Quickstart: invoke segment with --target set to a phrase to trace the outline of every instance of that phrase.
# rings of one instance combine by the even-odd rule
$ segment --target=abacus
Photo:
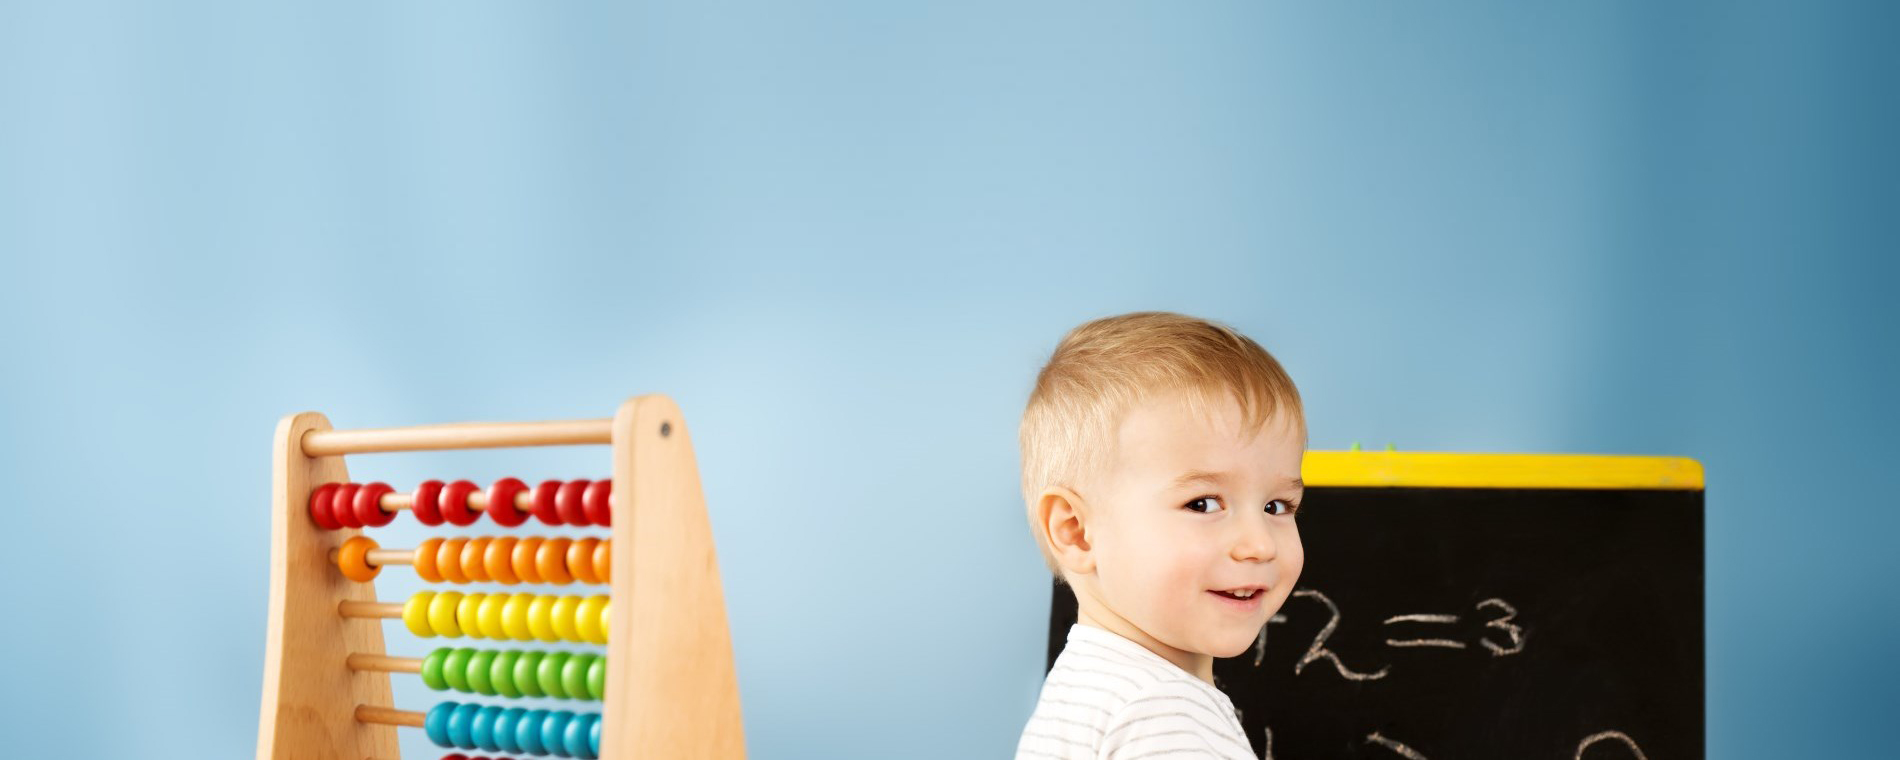
[[[420,728],[454,760],[473,750],[492,756],[603,758],[744,758],[743,728],[721,583],[691,441],[678,406],[662,395],[631,398],[609,419],[516,423],[474,423],[335,431],[323,415],[310,411],[285,417],[277,427],[274,464],[270,607],[258,759],[398,760],[398,726]],[[383,483],[350,483],[344,457],[364,453],[578,444],[611,445],[611,479],[540,482],[503,478],[484,488],[465,480],[423,482],[405,494]],[[405,511],[426,525],[470,525],[485,518],[506,529],[530,523],[608,527],[607,538],[488,537],[429,539],[413,549],[383,549],[361,530],[387,525]],[[423,591],[402,602],[377,600],[372,579],[391,565],[409,565],[427,583],[493,582],[508,585],[591,585],[607,593],[565,594]],[[603,652],[547,652],[516,648],[447,647],[395,657],[384,650],[383,620],[396,619],[416,635],[597,645]],[[417,712],[392,706],[390,673],[418,674],[431,689],[469,694]],[[573,710],[533,710],[488,703],[488,698],[566,698],[588,707]]]

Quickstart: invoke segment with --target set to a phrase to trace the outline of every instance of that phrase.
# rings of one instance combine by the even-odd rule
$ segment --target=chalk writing
[[[1341,624],[1343,615],[1338,605],[1324,593],[1314,589],[1297,589],[1292,597],[1315,600],[1325,607],[1329,616],[1294,667],[1294,675],[1302,675],[1307,665],[1324,660],[1330,662],[1341,677],[1351,681],[1372,681],[1385,678],[1392,672],[1391,664],[1369,672],[1348,667],[1327,644]],[[1524,650],[1528,636],[1526,628],[1516,622],[1518,610],[1501,598],[1487,598],[1472,606],[1484,619],[1477,641],[1495,657],[1519,654]],[[1423,626],[1444,626],[1456,631],[1464,618],[1458,614],[1436,613],[1408,613],[1387,617],[1382,625],[1399,627],[1403,630]],[[1634,760],[1648,760],[1633,738],[1620,731],[1607,730],[1589,735],[1579,742],[1573,760],[1583,760],[1584,751],[1595,744],[1609,742],[1623,746]],[[1420,749],[1375,731],[1365,737],[1366,744],[1406,760],[1428,760],[1428,756]],[[1468,648],[1468,642],[1455,638],[1440,636],[1416,638],[1386,638],[1385,645],[1395,648],[1438,648],[1460,650]],[[1253,665],[1258,668],[1263,664],[1268,633],[1272,626],[1289,622],[1286,614],[1275,614],[1262,628],[1256,641]],[[1262,760],[1272,760],[1273,733],[1271,727],[1264,727],[1262,735]]]
[[[1601,731],[1583,739],[1578,745],[1573,760],[1582,760],[1584,750],[1597,743],[1608,740],[1615,740],[1627,748],[1634,760],[1647,760],[1646,756],[1634,740],[1621,731]],[[1430,760],[1427,756],[1418,750],[1375,731],[1366,737],[1366,743],[1385,749],[1406,760]],[[1273,733],[1271,727],[1264,727],[1262,733],[1261,760],[1273,760],[1272,746],[1273,742]]]
[[[1373,671],[1359,670],[1346,665],[1338,653],[1329,648],[1328,641],[1341,625],[1342,613],[1337,604],[1322,592],[1315,589],[1297,589],[1292,597],[1316,600],[1328,610],[1329,617],[1294,667],[1295,676],[1303,673],[1308,665],[1323,660],[1331,662],[1341,677],[1354,681],[1382,680],[1390,671],[1390,665]],[[1514,621],[1518,613],[1514,606],[1499,598],[1487,598],[1475,604],[1474,609],[1491,616],[1483,622],[1484,633],[1476,638],[1494,657],[1522,653],[1527,638],[1526,629]],[[1388,617],[1382,622],[1387,626],[1398,626],[1402,629],[1423,626],[1444,626],[1456,629],[1463,619],[1460,615],[1439,613],[1407,613]],[[1391,648],[1437,648],[1463,650],[1469,646],[1466,641],[1441,635],[1432,637],[1386,638],[1384,643]],[[1254,649],[1253,666],[1259,667],[1263,665],[1269,632],[1275,624],[1285,624],[1289,618],[1284,614],[1275,614],[1258,634]]]
[[[1369,673],[1352,670],[1345,665],[1336,654],[1325,647],[1326,641],[1338,627],[1340,619],[1340,612],[1337,606],[1321,592],[1309,589],[1295,591],[1294,596],[1315,598],[1324,604],[1330,611],[1331,617],[1316,637],[1305,654],[1295,666],[1295,675],[1299,675],[1307,665],[1322,659],[1330,660],[1343,678],[1357,681],[1382,679],[1389,673],[1391,667],[1382,668],[1376,672]]]

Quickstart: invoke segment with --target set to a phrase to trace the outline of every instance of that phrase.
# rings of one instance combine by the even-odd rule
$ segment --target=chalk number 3
[[[1480,602],[1475,606],[1480,609],[1491,607],[1501,608],[1503,616],[1486,622],[1485,628],[1503,631],[1509,640],[1509,647],[1493,642],[1489,637],[1480,640],[1495,656],[1503,656],[1518,653],[1524,648],[1523,628],[1511,622],[1518,612],[1509,604],[1500,599],[1492,598]]]

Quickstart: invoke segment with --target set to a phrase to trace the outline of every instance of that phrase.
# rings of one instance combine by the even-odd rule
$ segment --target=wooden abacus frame
[[[345,663],[350,654],[385,654],[381,619],[345,617],[339,611],[344,602],[375,602],[374,583],[346,580],[330,556],[360,529],[322,530],[306,510],[312,490],[325,483],[349,481],[344,455],[381,452],[582,444],[612,445],[612,542],[619,557],[611,565],[608,670],[602,714],[600,758],[744,758],[744,741],[736,676],[719,572],[690,437],[679,408],[666,396],[648,394],[625,401],[611,419],[518,423],[472,423],[379,429],[333,430],[323,414],[307,412],[284,417],[276,431],[272,505],[271,596],[258,747],[258,760],[326,759],[393,760],[400,757],[395,726],[363,719],[391,709],[389,673],[351,670]]]

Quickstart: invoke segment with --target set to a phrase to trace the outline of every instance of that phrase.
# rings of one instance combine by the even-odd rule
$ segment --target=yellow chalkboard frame
[[[1703,465],[1690,458],[1592,455],[1367,451],[1308,451],[1303,459],[1302,478],[1309,487],[1405,487],[1702,490],[1704,486]]]

